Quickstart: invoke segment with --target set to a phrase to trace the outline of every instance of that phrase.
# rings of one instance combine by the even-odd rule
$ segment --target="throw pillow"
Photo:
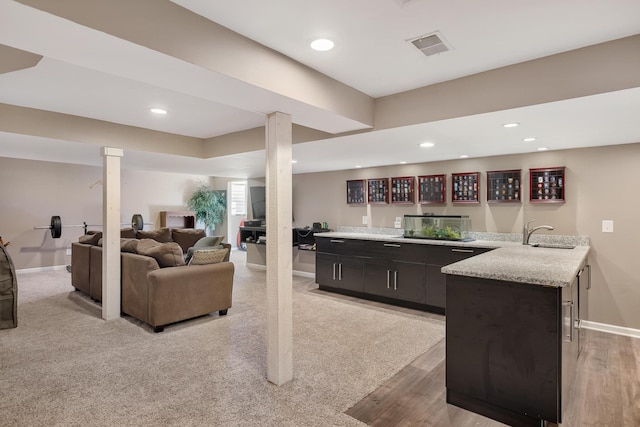
[[[218,249],[199,249],[195,250],[191,259],[190,260],[189,265],[198,265],[213,264],[222,262],[226,256],[228,252],[228,248]]]
[[[198,240],[193,246],[188,248],[185,257],[185,263],[189,264],[194,251],[199,248],[222,248],[221,244],[225,236],[205,236]]]
[[[142,239],[138,242],[137,249],[137,254],[153,257],[161,268],[185,265],[183,257],[182,250],[178,244],[174,242],[162,243],[156,241],[152,239]]]
[[[171,232],[170,228],[165,227],[156,230],[152,230],[146,231],[140,230],[136,232],[136,238],[141,239],[152,239],[156,241],[161,243],[165,243],[172,242]]]
[[[93,245],[98,245],[99,240],[102,238],[102,232],[95,232],[95,233],[83,235],[79,237],[78,241],[81,243]]]
[[[206,247],[190,247],[185,255],[185,263],[188,265],[193,255],[196,250],[209,249],[224,249],[223,245],[214,245],[216,246]]]
[[[204,247],[210,247],[220,245],[223,241],[225,236],[206,236],[208,237],[203,237],[196,242],[193,246],[197,248]]]
[[[121,238],[121,252],[136,253],[137,253],[137,248],[139,241],[138,239],[133,239]]]

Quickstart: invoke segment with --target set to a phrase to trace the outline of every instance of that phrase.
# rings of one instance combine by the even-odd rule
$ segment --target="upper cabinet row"
[[[423,204],[447,204],[447,180],[445,174],[431,175],[352,180],[347,181],[347,204],[412,204],[416,203]],[[529,169],[529,202],[534,203],[563,203],[565,199],[565,167]],[[521,169],[516,170],[486,171],[486,199],[488,203],[521,203],[522,187]],[[469,172],[467,173],[452,173],[451,178],[450,200],[453,204],[480,204],[481,184],[480,172]]]

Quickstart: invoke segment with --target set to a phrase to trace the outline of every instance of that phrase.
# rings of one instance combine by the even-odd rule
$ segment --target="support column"
[[[292,340],[292,174],[292,123],[290,115],[278,112],[267,115],[266,126],[266,209],[267,238],[266,253],[267,301],[267,379],[277,385],[281,385],[293,379]]]
[[[102,277],[102,317],[105,321],[120,318],[121,296],[120,280],[121,276],[120,249],[120,202],[121,198],[120,177],[120,159],[123,155],[123,149],[103,147],[102,151],[103,161],[103,216]]]

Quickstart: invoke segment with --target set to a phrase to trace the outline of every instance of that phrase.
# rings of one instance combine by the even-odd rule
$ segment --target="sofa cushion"
[[[165,243],[172,242],[171,229],[164,227],[159,229],[146,231],[140,230],[136,232],[136,238],[141,239],[152,239],[156,241],[161,243]]]
[[[198,241],[202,238],[206,236],[205,230],[201,229],[171,229],[172,240],[180,245],[184,253]]]
[[[121,252],[136,253],[137,253],[137,248],[139,241],[138,239],[132,238],[121,238]]]
[[[223,242],[225,236],[205,236],[207,237],[203,237],[194,243],[196,244],[192,245],[197,248],[202,248],[211,247],[219,245]]]
[[[141,239],[137,245],[137,254],[153,257],[161,268],[185,265],[182,250],[177,243],[173,242],[162,243],[152,239]]]
[[[136,230],[135,230],[132,228],[124,228],[120,230],[121,234],[121,238],[131,239],[135,239],[136,237]]]
[[[228,253],[228,249],[226,248],[219,249],[215,248],[208,248],[206,249],[196,249],[193,254],[190,260],[189,265],[197,265],[214,264],[222,262]]]
[[[81,243],[93,245],[98,245],[98,244],[102,237],[102,232],[95,232],[95,233],[83,235],[79,237],[78,242]]]

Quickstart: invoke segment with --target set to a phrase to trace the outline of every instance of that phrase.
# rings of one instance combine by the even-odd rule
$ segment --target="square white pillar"
[[[103,210],[102,281],[102,319],[107,320],[112,320],[120,317],[121,288],[120,283],[121,278],[120,247],[120,212],[121,208],[120,167],[120,159],[123,155],[123,149],[103,147],[102,151],[103,161]]]
[[[290,115],[278,112],[267,115],[266,129],[266,203],[267,245],[266,249],[267,289],[267,379],[277,385],[281,385],[293,379],[292,308],[292,149],[292,124]]]

